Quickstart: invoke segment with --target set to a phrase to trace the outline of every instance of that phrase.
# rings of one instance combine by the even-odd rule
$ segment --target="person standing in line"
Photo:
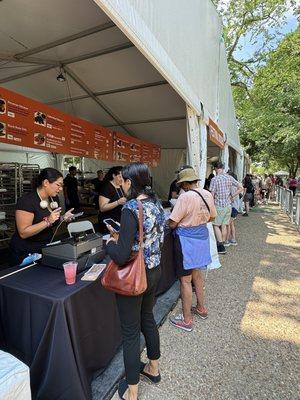
[[[193,328],[192,317],[192,313],[203,319],[208,318],[208,312],[204,305],[204,279],[201,270],[206,268],[211,262],[209,235],[206,223],[216,216],[216,211],[212,195],[206,190],[198,188],[199,179],[192,167],[179,172],[178,177],[178,184],[185,191],[179,197],[170,216],[169,225],[175,232],[174,250],[175,254],[175,265],[177,277],[180,279],[180,287],[183,313],[170,317],[171,324],[180,329],[191,332]],[[192,281],[195,288],[197,300],[196,306],[192,307]]]
[[[294,175],[293,177],[288,180],[288,185],[289,191],[290,189],[293,193],[293,196],[295,196],[297,187],[298,185],[298,181]]]
[[[123,181],[122,186],[128,200],[122,210],[119,237],[115,237],[111,230],[112,237],[107,242],[107,253],[114,262],[121,266],[128,262],[132,253],[139,251],[138,234],[138,199],[142,204],[144,237],[143,244],[147,281],[147,290],[139,296],[127,296],[116,294],[116,300],[120,318],[123,341],[123,352],[126,378],[120,381],[118,391],[120,399],[131,400],[138,400],[138,385],[141,374],[153,383],[159,383],[161,379],[159,368],[160,349],[159,334],[153,314],[156,290],[161,274],[160,260],[164,234],[165,216],[161,204],[152,190],[150,172],[147,166],[142,163],[133,163],[124,167],[122,171]],[[146,364],[140,361],[140,335],[141,331],[145,338],[149,363]]]
[[[212,179],[213,179],[215,175],[212,173],[210,174],[209,174],[208,178],[205,179],[204,189],[209,191],[210,184]]]
[[[78,181],[76,177],[77,172],[77,168],[74,166],[70,166],[68,175],[65,178],[63,182],[64,184],[64,193],[66,210],[68,210],[72,208],[76,211],[80,208],[80,203],[78,191]]]
[[[271,199],[272,193],[272,188],[273,184],[272,180],[272,176],[271,173],[268,177],[268,175],[265,175],[265,184],[267,188],[266,199],[267,197],[267,205],[270,199]]]
[[[213,222],[214,230],[217,242],[217,248],[219,254],[226,254],[226,250],[224,244],[227,238],[227,228],[230,222],[231,214],[231,206],[232,200],[242,192],[243,188],[241,184],[231,176],[224,172],[224,164],[219,161],[214,164],[216,175],[212,180],[210,186],[210,191],[215,201],[217,213],[217,217]]]
[[[177,199],[179,195],[179,190],[177,184],[177,179],[175,179],[171,184],[169,190],[168,201],[170,202],[171,199]]]
[[[229,245],[236,246],[237,246],[236,235],[235,220],[237,219],[238,213],[240,209],[240,200],[239,196],[234,197],[236,198],[232,198],[231,209],[231,215],[230,222],[228,226],[227,235],[227,239],[224,243],[225,248],[231,246]],[[228,172],[229,175],[233,176],[231,172]]]
[[[243,181],[244,195],[245,212],[244,212],[243,216],[249,216],[250,206],[251,200],[252,202],[253,194],[254,190],[251,178],[252,177],[248,174],[247,173]]]
[[[106,175],[99,193],[99,212],[98,216],[99,228],[101,233],[108,233],[107,228],[103,220],[111,218],[117,222],[120,222],[121,216],[122,207],[126,202],[125,194],[122,187],[123,180],[121,172],[123,167],[119,166],[116,166],[111,168],[110,168]]]

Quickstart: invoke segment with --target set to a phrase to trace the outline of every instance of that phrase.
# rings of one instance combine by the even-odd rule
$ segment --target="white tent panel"
[[[228,144],[232,147],[237,151],[242,154],[237,125],[236,120],[234,103],[231,88],[230,75],[227,63],[225,47],[222,41],[220,48],[220,60],[219,93],[219,118],[218,123],[222,131],[226,133]]]
[[[14,91],[23,95],[42,102],[47,102],[63,98],[69,98],[69,88],[72,96],[82,95],[86,94],[72,79],[68,79],[68,81],[62,82],[58,82],[56,78],[58,74],[58,69],[52,69],[32,75],[8,82],[4,85],[8,89]]]
[[[116,89],[124,87],[142,84],[162,80],[161,76],[136,48],[132,47],[127,49],[104,55],[79,62],[70,65],[70,67],[87,85],[91,89],[96,92],[105,90]]]
[[[2,143],[0,143],[0,162],[12,162],[21,163],[38,164],[42,168],[51,167],[55,167],[55,157],[52,153],[40,151],[25,147],[21,147]]]
[[[182,0],[167,0],[163,1],[157,0],[148,1],[132,0],[93,0],[102,8],[148,59],[162,74],[190,106],[200,114],[201,110],[201,101],[214,117],[217,92],[217,84],[216,79],[218,68],[217,56],[221,35],[221,26],[219,17],[211,1],[189,0],[188,6],[183,6]]]
[[[42,45],[50,41],[59,39],[66,36],[77,33],[81,31],[106,22],[109,20],[104,13],[99,13],[99,11],[93,2],[88,0],[63,0],[53,0],[49,1],[45,0],[10,0],[1,2],[1,14],[6,17],[1,19],[1,32],[9,32],[9,36],[14,38],[17,37],[23,48],[18,51],[25,51],[30,48]],[[55,17],[51,18],[52,14],[55,9]]]
[[[0,46],[1,52],[2,52],[8,48],[11,53],[15,53],[19,52],[24,51],[24,46],[21,46],[23,45],[12,38],[4,32],[1,31],[0,34]]]
[[[32,70],[36,69],[36,65],[13,62],[3,61],[0,60],[1,78],[1,79],[5,79],[5,78],[15,74],[19,74],[22,73]],[[1,54],[1,49],[0,51],[0,56]]]
[[[88,158],[84,158],[84,172],[91,172],[96,173],[97,170],[101,169],[105,171],[106,171],[113,166],[117,165],[115,164],[117,163],[107,162],[105,161],[92,159]]]
[[[52,49],[38,53],[34,56],[40,59],[51,60],[60,60],[69,59],[97,51],[128,42],[128,38],[116,27],[112,27],[112,28],[98,32],[92,35],[87,36],[56,47]]]
[[[93,99],[89,98],[78,100],[70,102],[66,102],[58,104],[55,104],[52,106],[64,112],[92,122],[97,124],[104,125],[114,124],[115,122]]]
[[[186,138],[186,120],[179,120],[177,121],[168,121],[157,123],[146,123],[138,125],[128,125],[128,127],[134,135],[143,140],[148,141],[155,144],[159,143],[163,149],[185,149],[187,145]]]
[[[159,197],[163,199],[167,199],[171,182],[173,182],[176,177],[176,172],[181,166],[186,164],[186,151],[181,149],[170,149],[166,150],[162,150],[161,156],[161,162],[159,167],[151,169],[153,179],[153,183],[154,189]]]
[[[169,85],[161,85],[137,90],[102,96],[101,98],[109,108],[113,109],[122,121],[136,121],[137,119],[142,120],[147,120],[157,118],[163,118],[177,116],[185,116],[185,104]]]

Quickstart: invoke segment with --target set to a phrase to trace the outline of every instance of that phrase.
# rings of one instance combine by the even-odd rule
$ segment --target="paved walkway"
[[[293,400],[300,399],[299,375],[297,378],[297,363],[299,367],[299,353],[296,346],[300,344],[300,329],[297,323],[297,312],[299,317],[299,288],[300,236],[285,215],[281,214],[276,205],[254,210],[248,218],[240,217],[237,222],[237,237],[239,245],[229,249],[227,255],[222,256],[223,267],[209,273],[206,285],[207,305],[209,309],[209,320],[195,320],[193,333],[183,332],[171,326],[167,320],[160,329],[162,354],[161,363],[162,381],[157,387],[141,381],[139,400],[188,400],[192,399],[207,400],[242,400],[246,399],[263,400]],[[174,311],[180,312],[180,301]]]

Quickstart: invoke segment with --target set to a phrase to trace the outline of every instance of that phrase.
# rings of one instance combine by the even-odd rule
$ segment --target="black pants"
[[[121,325],[123,344],[124,363],[127,383],[131,385],[135,385],[139,382],[140,368],[140,332],[142,332],[145,338],[148,358],[152,360],[158,360],[160,357],[160,346],[158,329],[153,316],[153,309],[155,302],[155,294],[157,285],[161,275],[160,267],[152,269],[147,269],[147,288],[146,292],[139,296],[130,296],[116,295],[117,303]]]

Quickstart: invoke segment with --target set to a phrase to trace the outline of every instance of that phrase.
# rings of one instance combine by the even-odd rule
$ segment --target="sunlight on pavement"
[[[258,277],[254,279],[253,288],[253,294],[256,298],[248,303],[246,309],[244,316],[241,322],[241,329],[243,333],[248,335],[271,340],[286,341],[296,344],[300,344],[300,324],[297,320],[297,313],[299,319],[299,306],[300,280],[281,280],[276,283],[264,278]]]

